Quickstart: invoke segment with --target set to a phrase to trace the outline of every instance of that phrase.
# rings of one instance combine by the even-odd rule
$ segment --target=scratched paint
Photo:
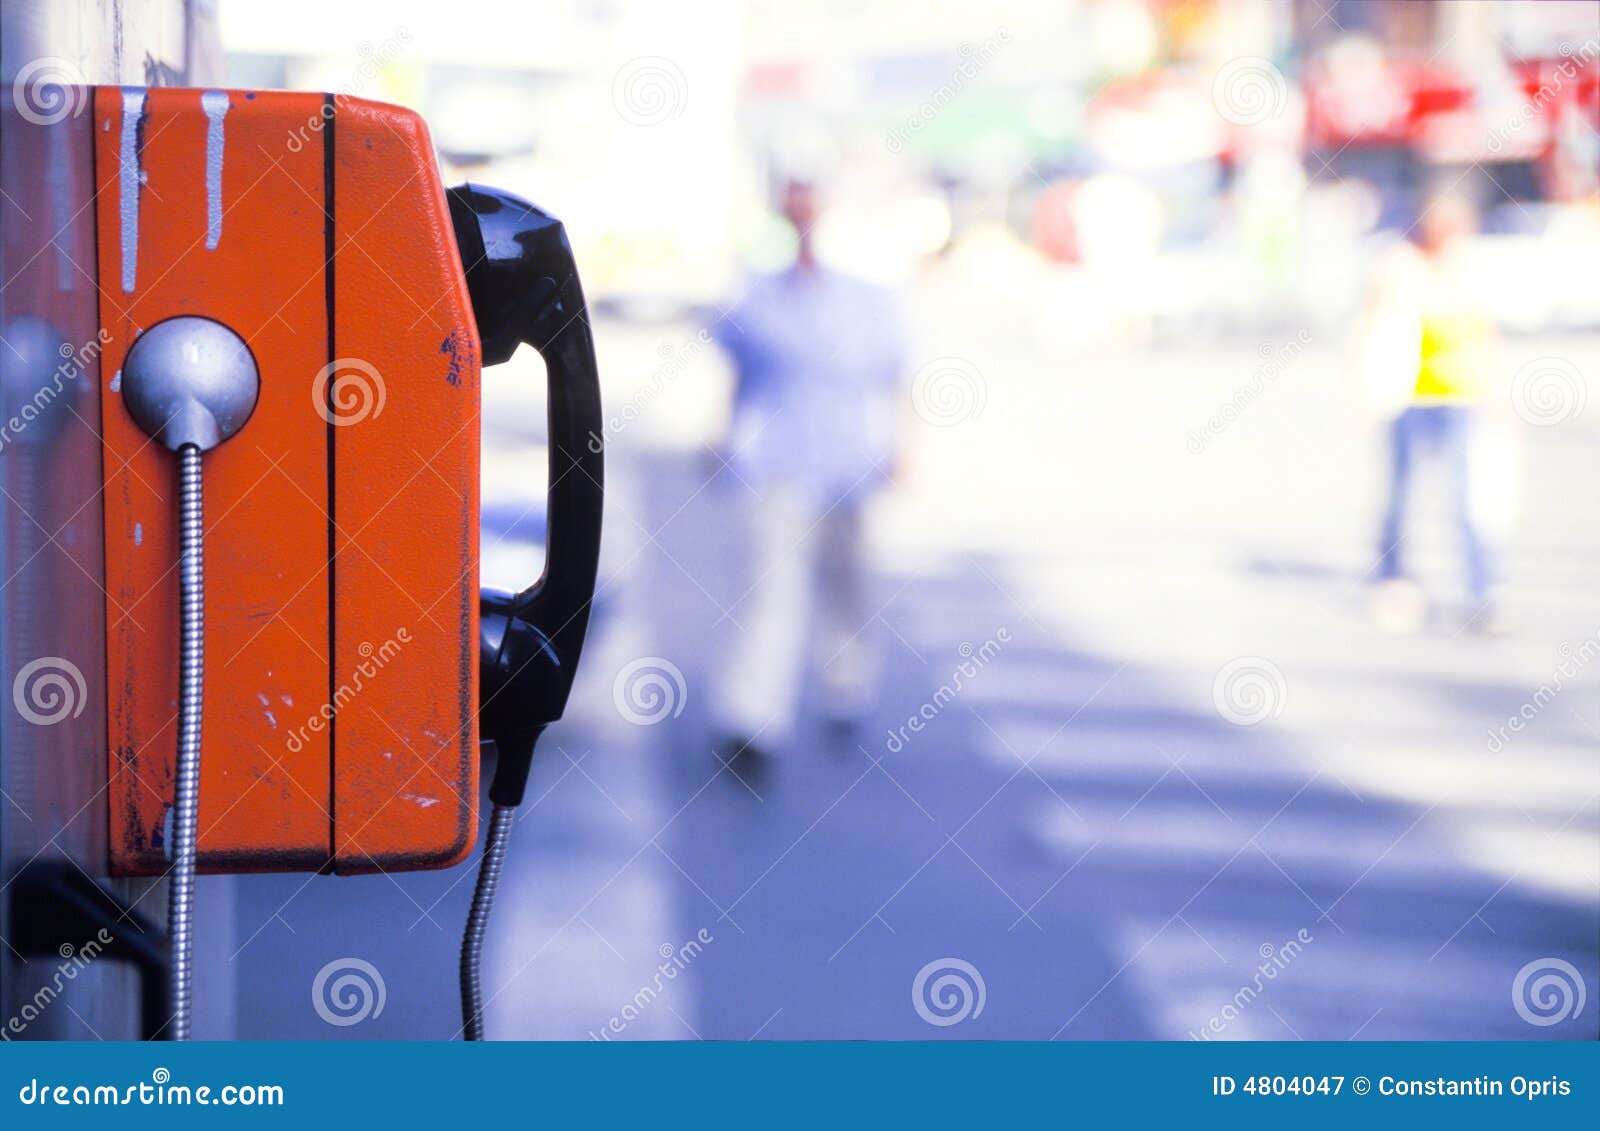
[[[135,523],[133,534],[133,539],[135,546],[142,546],[143,540],[143,530],[142,523]]]
[[[438,353],[449,356],[446,378],[447,383],[457,387],[461,386],[464,377],[477,372],[479,365],[476,341],[459,327],[451,331],[440,345]]]
[[[115,372],[111,380],[109,387],[111,392],[119,392],[122,384],[122,371],[119,367]]]
[[[146,91],[139,87],[123,88],[123,111],[119,141],[119,180],[122,265],[122,288],[125,294],[134,291],[137,275],[139,199],[142,180],[139,164],[138,139],[143,119]]]
[[[222,232],[222,177],[224,146],[224,119],[229,108],[228,95],[222,90],[207,90],[201,94],[201,103],[208,120],[206,154],[207,230],[206,248],[211,251],[217,247]]]

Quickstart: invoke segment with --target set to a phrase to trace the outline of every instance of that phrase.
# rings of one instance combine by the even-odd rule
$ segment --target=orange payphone
[[[174,973],[186,973],[187,923],[177,911],[193,871],[321,870],[348,873],[452,866],[476,840],[479,738],[498,747],[490,840],[461,962],[468,1035],[477,1036],[476,959],[510,822],[539,733],[562,714],[584,639],[598,560],[602,487],[598,382],[581,289],[561,224],[513,195],[469,185],[443,190],[423,121],[404,109],[326,94],[97,87],[94,108],[102,373],[111,870],[124,875],[172,874]],[[524,341],[543,355],[549,377],[549,532],[545,576],[521,594],[478,592],[479,368],[506,359]],[[186,1034],[187,997],[173,998],[176,1035]]]

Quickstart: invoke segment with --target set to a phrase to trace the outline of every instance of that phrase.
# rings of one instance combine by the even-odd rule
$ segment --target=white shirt
[[[887,473],[894,454],[894,399],[905,357],[899,313],[889,294],[872,284],[820,267],[794,268],[756,280],[742,299],[714,329],[715,336],[731,356],[738,376],[731,441],[733,468],[758,491],[778,482],[826,508],[873,487]]]

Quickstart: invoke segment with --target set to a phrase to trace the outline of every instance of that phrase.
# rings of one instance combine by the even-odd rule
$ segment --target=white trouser
[[[774,486],[755,504],[750,524],[750,587],[731,610],[734,623],[714,707],[716,725],[727,736],[753,741],[768,751],[783,748],[792,741],[808,655],[816,647],[824,709],[833,718],[852,720],[864,713],[876,691],[878,660],[867,618],[867,579],[860,510],[856,504],[841,504],[821,514],[801,497]]]

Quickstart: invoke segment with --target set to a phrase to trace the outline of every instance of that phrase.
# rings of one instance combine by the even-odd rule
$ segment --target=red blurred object
[[[1075,263],[1081,261],[1081,242],[1079,236],[1075,207],[1079,186],[1073,183],[1058,182],[1045,189],[1036,202],[1032,219],[1032,242],[1039,251],[1052,261],[1063,263]]]
[[[1542,153],[1554,141],[1555,125],[1563,113],[1575,109],[1593,129],[1600,124],[1600,59],[1574,56],[1520,61],[1510,65],[1519,99],[1506,106],[1484,106],[1481,87],[1448,65],[1389,60],[1359,83],[1339,79],[1323,60],[1307,66],[1307,146],[1324,149],[1359,145],[1410,144],[1425,147],[1440,136],[1440,120],[1459,115],[1469,116],[1483,152],[1467,156],[1467,160],[1504,159],[1495,151],[1491,140],[1513,128],[1539,140],[1533,147]]]

